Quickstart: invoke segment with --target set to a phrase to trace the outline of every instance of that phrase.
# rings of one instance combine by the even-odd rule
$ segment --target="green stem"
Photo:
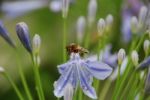
[[[35,56],[31,55],[33,63],[34,67],[33,65],[34,69],[33,67],[35,76],[35,81],[37,89],[37,91],[39,95],[39,99],[41,100],[45,100],[44,94],[41,81],[40,77],[39,68],[38,70],[39,66],[37,63],[37,58],[36,60],[37,56],[35,57],[35,61],[33,57]]]
[[[79,99],[77,100],[83,100],[83,98],[82,89],[79,89]]]
[[[103,88],[99,95],[100,95],[99,100],[105,100],[105,98],[108,92],[109,88],[111,85],[111,81],[109,80],[107,80],[106,83]]]
[[[25,90],[26,94],[27,95],[29,100],[33,100],[32,96],[30,91],[28,85],[27,85],[27,81],[26,81],[25,75],[24,75],[24,72],[23,72],[22,66],[20,65],[20,63],[19,63],[20,61],[19,61],[19,55],[18,55],[18,52],[16,52],[17,63],[18,63],[18,70],[19,70],[19,74],[20,74],[21,82],[22,82],[24,89]],[[16,50],[17,51],[17,50]]]
[[[21,93],[18,88],[10,77],[5,71],[4,74],[4,75],[10,83],[18,96],[20,100],[24,100],[24,99]]]
[[[121,95],[120,100],[123,100],[123,96],[124,97],[126,93],[129,89],[131,85],[131,83],[132,85],[135,78],[135,70],[132,74],[132,75],[127,84],[122,94]],[[131,92],[131,89],[130,90]]]
[[[66,43],[67,36],[67,34],[66,30],[67,26],[65,25],[67,25],[67,21],[66,18],[63,18],[63,62],[67,61],[66,60],[66,49],[65,49],[67,41]]]
[[[120,75],[121,63],[118,67],[118,76],[115,87],[113,95],[114,93],[115,94],[119,87],[120,81]],[[115,95],[114,95],[113,100],[117,100],[117,96]]]

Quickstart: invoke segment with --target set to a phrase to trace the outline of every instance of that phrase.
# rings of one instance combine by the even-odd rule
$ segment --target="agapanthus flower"
[[[79,53],[71,53],[69,61],[61,65],[58,65],[58,69],[60,74],[61,74],[60,78],[54,83],[54,95],[59,98],[63,96],[64,96],[64,90],[67,85],[67,84],[71,84],[73,86],[74,90],[77,88],[78,84],[79,83],[84,93],[84,94],[93,99],[96,99],[97,97],[95,90],[91,85],[92,85],[93,79],[92,81],[93,77],[94,77],[98,79],[103,80],[107,78],[111,73],[112,72],[112,68],[107,64],[102,62],[94,61],[92,61],[80,58],[80,57]]]
[[[105,63],[112,67],[114,70],[116,66],[117,68],[117,54],[116,53],[112,54],[111,51],[112,46],[110,44],[106,46],[101,52],[99,56],[100,60]],[[92,55],[94,56],[90,56],[89,58],[86,58],[91,61],[97,61],[97,55]]]
[[[123,39],[125,43],[129,43],[129,41],[130,41],[132,37],[131,30],[130,19],[131,21],[132,16],[138,16],[138,12],[139,14],[140,9],[143,5],[143,3],[139,0],[128,0],[124,3],[123,7],[122,16],[122,31]]]
[[[146,93],[150,93],[150,56],[148,57],[145,59],[143,59],[145,60],[141,62],[137,68],[138,70],[142,70],[146,68],[148,68],[148,72],[145,85],[145,91]]]
[[[150,67],[148,70],[148,73],[145,86],[145,91],[146,93],[150,93]]]
[[[0,22],[0,36],[2,36],[11,46],[15,47],[15,45],[11,38],[10,37],[9,33],[7,31],[4,27],[1,21]]]
[[[27,24],[23,22],[21,22],[17,24],[16,27],[16,32],[18,36],[18,37],[23,45],[27,50],[29,53],[32,53],[32,49],[31,42],[29,34],[29,30]]]
[[[148,57],[141,62],[137,68],[138,70],[148,68],[150,64],[150,56]]]

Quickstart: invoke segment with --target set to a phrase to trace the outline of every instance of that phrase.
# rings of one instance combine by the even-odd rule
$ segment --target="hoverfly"
[[[73,43],[69,44],[71,45],[66,46],[66,49],[69,55],[72,53],[79,53],[81,55],[79,56],[84,56],[85,53],[88,53],[88,50],[84,48],[77,44]]]

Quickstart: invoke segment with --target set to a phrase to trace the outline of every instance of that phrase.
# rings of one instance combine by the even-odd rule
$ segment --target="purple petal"
[[[78,72],[80,83],[80,85],[85,95],[86,95],[93,99],[97,99],[96,93],[95,90],[91,85],[92,84],[88,82],[88,79],[85,73],[86,73],[85,70],[82,69],[80,65],[78,68]]]
[[[17,24],[16,27],[16,32],[18,36],[18,37],[23,45],[27,50],[29,53],[32,53],[32,49],[31,42],[29,34],[29,30],[27,24],[23,22],[21,22]]]
[[[65,86],[66,86],[70,79],[73,71],[72,68],[74,67],[71,66],[65,69],[65,73],[63,73],[60,77],[56,83],[55,81],[54,88],[55,88],[54,93],[56,97],[60,97],[64,95],[63,94],[64,90],[63,92]]]
[[[150,64],[150,57],[146,58],[143,62],[141,62],[137,68],[139,69],[143,69],[147,68]]]
[[[71,62],[67,62],[67,63],[59,65],[57,67],[60,74],[64,74],[63,73],[67,67],[70,67],[72,63]]]
[[[146,93],[150,93],[150,67],[149,70],[146,82],[145,87],[145,91]]]
[[[98,79],[103,80],[109,76],[112,72],[112,68],[108,65],[104,63],[100,62],[95,62],[97,61],[93,62],[89,62],[83,63],[83,66],[86,66],[87,69],[91,74],[92,75]]]
[[[2,22],[0,20],[0,36],[1,36],[13,47],[15,47],[15,45],[11,38],[10,37],[10,36],[5,27],[4,27]]]

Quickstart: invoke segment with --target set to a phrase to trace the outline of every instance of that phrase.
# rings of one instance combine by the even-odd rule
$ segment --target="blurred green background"
[[[6,2],[11,4],[15,2],[26,1],[30,2],[30,0],[21,0],[17,1],[9,0],[11,1],[1,0],[0,3],[1,9],[0,16],[0,20],[3,21],[4,25],[7,29],[14,41],[15,41],[20,52],[20,57],[19,61],[16,61],[15,52],[1,37],[0,40],[0,66],[2,66],[6,69],[13,79],[19,88],[20,89],[24,92],[23,89],[18,72],[17,66],[16,62],[20,62],[22,66],[24,69],[27,81],[32,92],[35,98],[37,97],[36,94],[34,86],[34,82],[31,59],[29,55],[26,51],[21,44],[18,39],[15,31],[15,27],[18,22],[26,22],[30,30],[31,39],[36,33],[41,36],[42,40],[41,55],[40,53],[41,59],[41,64],[40,71],[42,82],[44,88],[46,99],[47,100],[54,100],[56,99],[53,94],[53,85],[54,81],[58,79],[59,75],[58,71],[57,70],[57,65],[62,63],[62,50],[65,48],[62,48],[62,38],[63,26],[61,12],[53,12],[49,7],[51,0],[48,1],[44,0],[40,0],[43,2],[44,6],[37,9],[32,10],[17,16],[18,13],[13,13],[13,15],[17,14],[16,15],[15,17],[11,17],[8,12],[4,12],[2,8]],[[120,36],[121,16],[121,6],[123,1],[121,0],[97,0],[98,4],[98,9],[96,19],[96,21],[100,18],[105,18],[108,14],[112,14],[114,17],[114,23],[113,30],[111,33],[112,37],[111,38],[111,42],[117,45],[113,48],[118,49],[119,42],[119,38],[116,42],[116,36],[118,37]],[[69,15],[67,21],[67,44],[74,42],[76,42],[76,22],[78,17],[82,15],[86,17],[87,13],[88,0],[75,0],[70,4]],[[14,91],[6,79],[1,75],[0,76],[0,100],[17,100],[18,98],[15,93]],[[95,32],[97,32],[96,28],[96,22],[95,24]],[[23,7],[29,5],[21,5]],[[16,8],[9,8],[10,10]],[[92,48],[90,48],[90,49],[92,53]],[[15,5],[17,6],[15,7],[20,6],[20,5]]]

